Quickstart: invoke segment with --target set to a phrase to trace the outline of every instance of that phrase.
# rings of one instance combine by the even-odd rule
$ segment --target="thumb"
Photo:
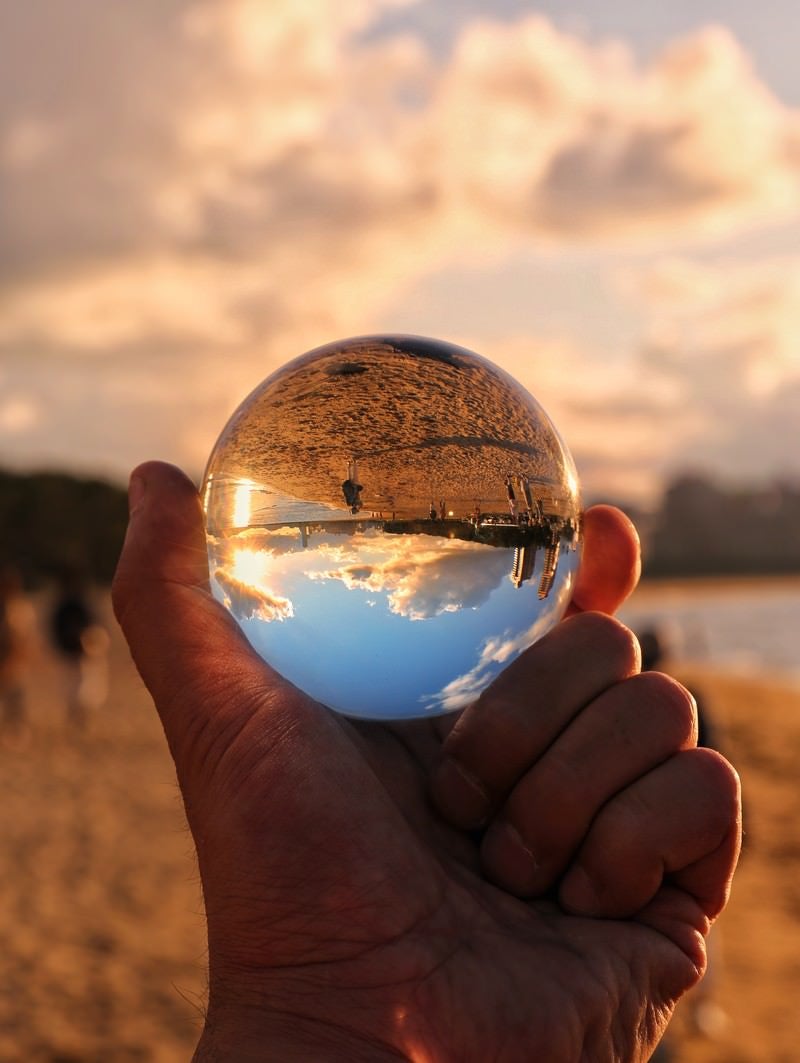
[[[594,611],[612,614],[621,606],[637,585],[641,569],[640,544],[635,527],[623,512],[610,505],[595,505],[584,513],[584,543],[583,556],[568,615],[578,612]]]
[[[157,705],[174,761],[196,847],[209,915],[210,950],[252,935],[251,911],[240,899],[269,881],[268,908],[261,931],[275,919],[281,891],[291,913],[319,903],[320,892],[350,881],[356,894],[367,896],[374,890],[375,875],[369,855],[385,848],[390,806],[349,727],[274,671],[254,653],[232,617],[210,594],[202,510],[194,486],[178,469],[159,463],[147,463],[132,473],[129,527],[112,589],[115,610],[138,668]],[[231,908],[231,888],[236,889],[237,932],[217,934]],[[392,881],[407,881],[411,874],[400,854],[387,877]]]
[[[157,706],[180,776],[187,757],[203,760],[195,740],[201,733],[206,751],[221,733],[235,731],[269,696],[271,714],[313,712],[315,719],[322,709],[267,666],[253,651],[235,621],[210,593],[204,524],[199,497],[192,482],[176,467],[151,461],[133,470],[129,491],[130,516],[128,530],[112,587],[113,605],[139,671]]]

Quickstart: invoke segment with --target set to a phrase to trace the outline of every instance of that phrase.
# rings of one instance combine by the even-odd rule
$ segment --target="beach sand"
[[[84,735],[74,733],[65,721],[57,665],[41,650],[30,684],[30,732],[21,739],[0,743],[3,790],[0,819],[0,1062],[18,1063],[186,1063],[202,1027],[205,946],[199,881],[172,769],[158,721],[116,629],[112,626],[110,696]],[[800,694],[762,681],[682,672],[701,693],[724,729],[726,750],[741,772],[746,796],[748,840],[731,904],[715,932],[724,957],[714,972],[714,1000],[728,1017],[717,1038],[702,1037],[693,1029],[688,1002],[681,1006],[670,1036],[673,1063],[797,1063],[800,1028],[796,1002],[800,994],[800,790],[796,781],[800,750]]]
[[[560,504],[564,515],[577,517],[574,469],[545,413],[509,377],[470,352],[444,344],[355,341],[346,346],[333,345],[318,357],[280,369],[235,416],[223,432],[224,446],[213,453],[207,473],[218,480],[242,478],[264,484],[295,498],[343,506],[342,484],[356,460],[364,510],[393,511],[405,517],[427,517],[430,504],[444,498],[459,517],[471,513],[478,502],[483,513],[508,510],[505,479],[509,474],[529,480],[535,497]]]

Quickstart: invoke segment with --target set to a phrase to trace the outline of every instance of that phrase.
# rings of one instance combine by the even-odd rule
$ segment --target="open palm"
[[[176,470],[155,463],[139,470],[130,530],[115,586],[115,605],[133,652],[162,716],[196,845],[208,917],[210,984],[208,1020],[196,1060],[415,1061],[607,1061],[647,1059],[678,998],[703,972],[703,934],[724,903],[739,844],[736,775],[717,754],[695,749],[692,699],[666,676],[639,675],[635,643],[619,623],[586,608],[614,611],[634,580],[634,544],[620,516],[603,509],[587,525],[586,555],[573,616],[521,657],[459,719],[401,725],[355,724],[334,715],[281,679],[256,658],[232,621],[208,594],[203,530],[195,490]]]

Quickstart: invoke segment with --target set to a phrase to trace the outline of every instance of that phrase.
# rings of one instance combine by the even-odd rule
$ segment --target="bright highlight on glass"
[[[284,676],[329,707],[350,716],[386,720],[436,715],[465,707],[510,662],[561,618],[571,595],[581,552],[581,515],[577,476],[568,450],[540,405],[507,374],[472,352],[438,341],[408,336],[374,336],[346,340],[313,350],[270,375],[235,411],[210,456],[203,489],[212,590],[233,614],[258,653]]]

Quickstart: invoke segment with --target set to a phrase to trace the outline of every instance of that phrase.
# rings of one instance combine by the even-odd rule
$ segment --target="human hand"
[[[114,587],[114,607],[161,715],[197,849],[208,919],[210,1003],[196,1061],[340,1063],[405,1059],[423,1063],[494,1060],[610,1063],[648,1059],[678,997],[700,977],[704,963],[703,936],[725,902],[738,848],[738,788],[735,773],[718,754],[693,748],[695,724],[691,698],[667,677],[639,676],[636,640],[615,620],[586,610],[613,612],[636,582],[638,557],[634,534],[621,514],[604,506],[587,513],[585,552],[571,617],[514,662],[472,708],[457,717],[400,725],[358,724],[335,715],[283,680],[254,654],[231,617],[209,594],[202,516],[195,489],[179,471],[153,462],[132,477],[131,522]]]

